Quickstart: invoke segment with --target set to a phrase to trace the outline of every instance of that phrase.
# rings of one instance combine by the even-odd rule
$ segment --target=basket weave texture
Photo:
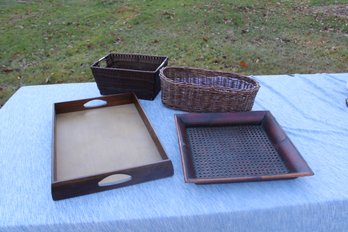
[[[102,95],[132,92],[136,94],[138,98],[152,100],[154,99],[160,90],[160,85],[159,70],[167,65],[168,61],[168,57],[136,54],[132,54],[110,53],[93,64],[91,67],[92,72],[97,85]]]
[[[234,112],[249,111],[252,109],[256,95],[260,87],[258,82],[251,78],[239,74],[216,71],[201,69],[186,67],[167,67],[161,69],[160,72],[162,95],[161,96],[163,104],[171,108],[177,109],[189,112]]]

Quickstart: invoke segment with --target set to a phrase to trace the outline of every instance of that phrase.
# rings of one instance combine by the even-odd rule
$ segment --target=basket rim
[[[91,69],[108,70],[116,70],[141,73],[150,73],[152,74],[158,72],[162,67],[163,69],[164,64],[168,61],[168,57],[166,56],[150,55],[146,54],[134,53],[123,53],[109,52],[109,53],[99,59],[90,66]],[[131,69],[119,68],[114,68],[98,67],[99,62],[100,62],[104,60],[112,54],[120,55],[139,56],[149,57],[156,58],[162,58],[163,60],[158,66],[156,70],[152,71],[140,70]]]
[[[196,88],[197,89],[206,89],[215,90],[218,92],[250,92],[257,91],[260,87],[260,85],[258,81],[248,76],[236,73],[230,72],[226,72],[218,70],[212,70],[201,68],[197,68],[185,66],[167,66],[160,69],[160,78],[167,82],[174,85],[181,86],[191,86]],[[231,89],[213,86],[203,85],[199,85],[192,83],[183,83],[177,82],[172,79],[171,79],[164,75],[164,71],[167,69],[183,69],[198,70],[206,72],[212,72],[221,74],[222,76],[227,78],[228,77],[223,75],[227,74],[230,75],[232,74],[237,76],[238,77],[242,77],[246,79],[251,83],[254,85],[251,88],[247,89]]]

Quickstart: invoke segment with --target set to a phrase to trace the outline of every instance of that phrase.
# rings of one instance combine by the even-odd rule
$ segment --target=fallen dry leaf
[[[11,68],[4,65],[2,65],[1,70],[6,73],[12,72],[15,70]]]
[[[161,15],[168,19],[173,19],[175,15],[176,14],[171,12],[164,10],[166,11],[162,11]]]
[[[114,44],[121,44],[123,42],[122,38],[118,37],[117,36],[114,40]]]
[[[48,77],[45,79],[45,83],[48,84],[50,81],[50,77]]]
[[[6,73],[13,72],[14,70],[10,68],[5,68],[1,70]]]
[[[248,64],[244,61],[240,61],[240,63],[239,63],[241,67],[247,68],[248,66]]]

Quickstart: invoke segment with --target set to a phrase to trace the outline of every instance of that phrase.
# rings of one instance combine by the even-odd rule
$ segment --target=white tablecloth
[[[160,95],[153,101],[140,100],[155,130],[174,166],[174,176],[163,179],[108,191],[55,202],[51,197],[51,150],[52,128],[52,103],[57,102],[100,96],[95,83],[64,84],[21,87],[0,110],[0,231],[187,231],[256,231],[261,232],[278,231],[348,231],[348,108],[345,103],[348,93],[346,86],[348,74],[341,74],[255,76],[261,85],[253,110],[270,110],[314,172],[314,176],[290,180],[221,184],[203,185],[188,184],[184,183],[173,114],[179,112],[164,107],[160,100]]]

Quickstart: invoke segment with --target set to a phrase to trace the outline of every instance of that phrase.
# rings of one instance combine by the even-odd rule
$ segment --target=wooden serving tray
[[[173,175],[173,167],[158,139],[135,95],[130,93],[59,103],[54,104],[52,164],[52,196],[54,200],[58,200],[81,195],[102,191],[166,177]]]
[[[305,161],[270,112],[266,111],[254,111],[250,112],[228,113],[203,113],[199,114],[195,113],[175,115],[175,118],[184,174],[185,182],[200,183],[215,183],[249,181],[269,180],[276,179],[286,179],[313,175],[313,173]]]

